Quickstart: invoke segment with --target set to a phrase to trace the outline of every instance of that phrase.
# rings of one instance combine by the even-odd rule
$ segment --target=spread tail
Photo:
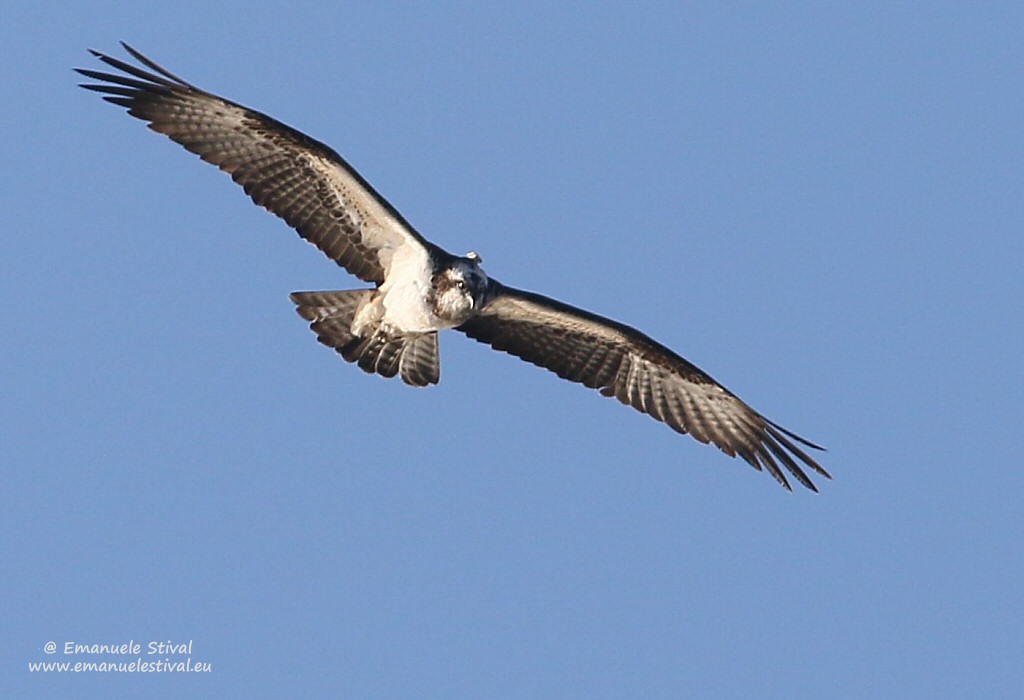
[[[344,291],[297,292],[290,295],[299,315],[310,322],[310,329],[317,334],[318,341],[336,350],[346,361],[357,363],[360,368],[369,373],[376,373],[389,378],[399,374],[404,382],[412,386],[425,386],[439,382],[439,346],[436,332],[390,337],[379,329],[365,337],[352,334],[352,323],[359,310],[370,301],[376,289]]]

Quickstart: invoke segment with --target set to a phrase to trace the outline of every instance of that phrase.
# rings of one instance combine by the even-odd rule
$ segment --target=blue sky
[[[2,21],[4,233],[0,240],[4,364],[0,365],[0,533],[3,561],[1,696],[8,697],[350,697],[355,698],[1018,697],[1024,685],[1022,392],[1024,220],[1024,11],[1012,3],[855,3],[494,4],[310,3],[298,9],[247,3],[94,3],[18,8]],[[361,286],[273,217],[252,206],[228,178],[75,85],[74,66],[96,66],[86,48],[116,52],[121,38],[197,85],[266,112],[334,146],[428,237],[454,252],[480,251],[492,276],[633,324],[698,364],[770,418],[829,447],[820,495],[784,492],[767,476],[599,396],[452,333],[442,338],[442,384],[424,391],[365,375],[316,343],[287,298],[290,291]],[[31,674],[29,662],[67,659],[43,652],[46,642],[117,643],[193,640],[192,660],[213,665],[207,674]]]

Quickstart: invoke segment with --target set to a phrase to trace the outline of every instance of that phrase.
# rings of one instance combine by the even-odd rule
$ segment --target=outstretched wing
[[[634,408],[703,443],[711,442],[731,456],[738,455],[758,470],[765,469],[789,490],[790,486],[780,464],[805,487],[817,491],[799,463],[830,479],[830,475],[796,443],[816,449],[823,449],[763,417],[696,366],[635,329],[537,294],[513,289],[491,280],[487,300],[477,315],[457,328],[472,338],[551,371],[565,379],[585,385]]]
[[[121,44],[131,55],[153,73],[92,50],[94,56],[120,73],[116,74],[77,68],[78,73],[100,82],[81,86],[104,94],[107,101],[127,108],[129,114],[149,123],[150,128],[165,135],[232,176],[254,202],[283,219],[303,237],[351,273],[368,282],[383,283],[395,251],[410,244],[423,253],[433,247],[339,155],[329,147],[268,116],[202,90],[168,72],[126,44]]]

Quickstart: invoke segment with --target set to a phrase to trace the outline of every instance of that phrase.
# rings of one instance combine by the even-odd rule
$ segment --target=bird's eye
[[[465,291],[467,288],[467,283],[463,280],[459,280],[457,283],[458,288],[461,290]]]

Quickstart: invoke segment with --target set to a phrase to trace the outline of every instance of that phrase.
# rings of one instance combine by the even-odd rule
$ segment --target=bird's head
[[[434,312],[438,317],[457,325],[469,319],[484,302],[488,284],[488,276],[479,266],[483,259],[473,251],[464,257],[456,258],[434,276]]]

